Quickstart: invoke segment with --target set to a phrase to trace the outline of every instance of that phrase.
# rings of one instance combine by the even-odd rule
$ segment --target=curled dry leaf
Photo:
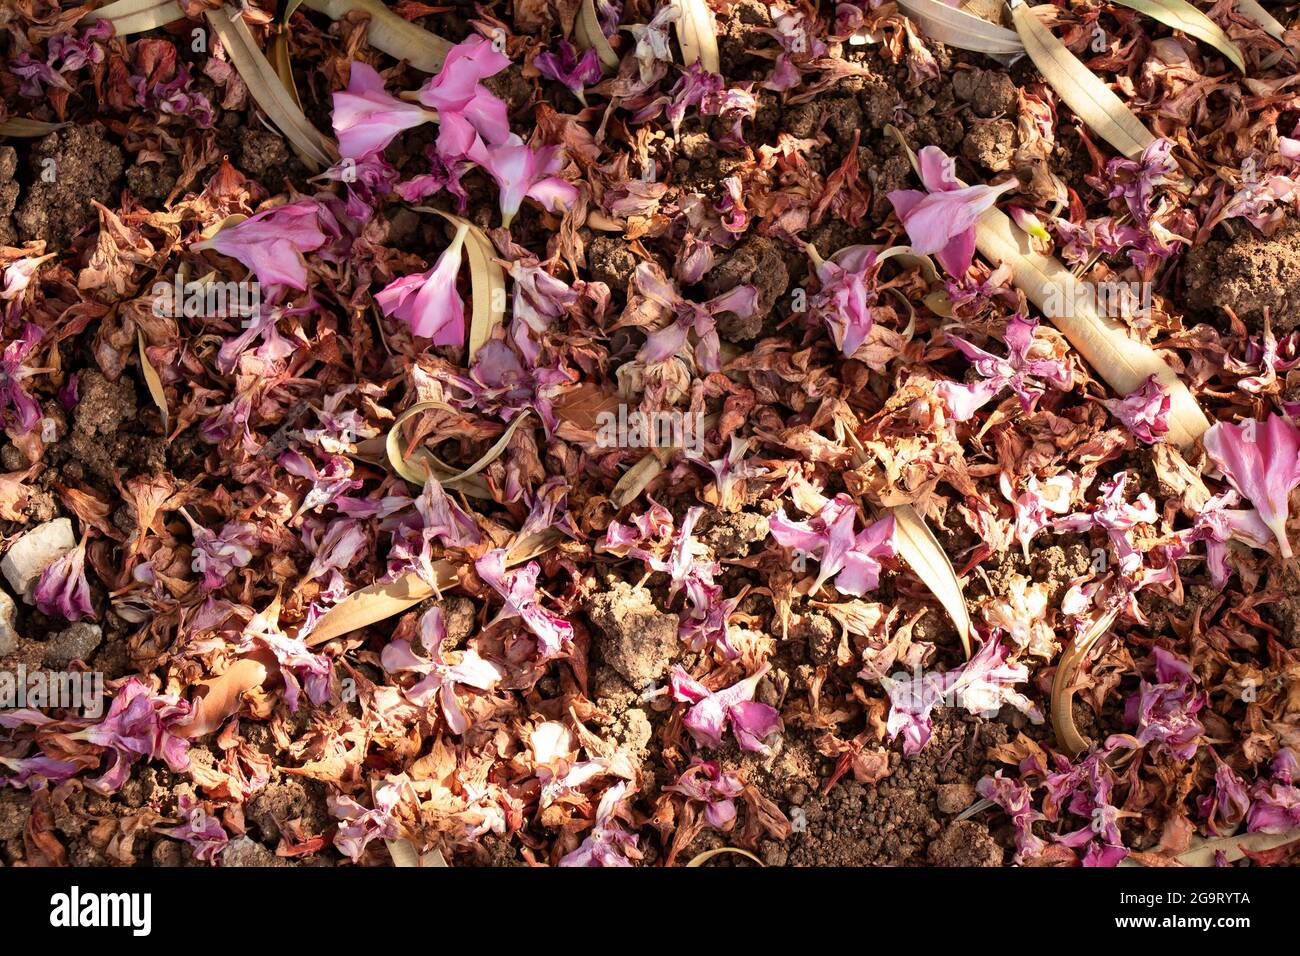
[[[1047,82],[1082,121],[1129,159],[1136,160],[1154,137],[1115,93],[1073,55],[1058,38],[1053,35],[1034,11],[1021,0],[1011,0],[1013,22],[1026,51]]]
[[[1016,33],[965,11],[951,6],[941,0],[898,0],[898,5],[922,30],[926,36],[950,46],[1001,58],[1011,58],[1024,53],[1024,45]]]
[[[578,10],[578,15],[574,27],[574,37],[578,45],[584,49],[594,48],[602,64],[607,68],[616,68],[619,63],[619,58],[602,31],[593,0],[581,0]]]
[[[386,452],[391,468],[412,484],[423,485],[430,476],[449,489],[458,490],[475,497],[491,499],[491,493],[483,479],[474,480],[481,471],[503,454],[513,435],[532,413],[525,411],[516,416],[489,450],[472,465],[459,471],[441,461],[425,448],[417,448],[409,455],[403,455],[402,446],[401,426],[414,415],[433,410],[456,412],[451,406],[438,402],[424,402],[411,407],[395,420],[386,437]]]
[[[1221,28],[1207,17],[1201,11],[1184,0],[1114,0],[1119,3],[1216,48],[1228,58],[1238,70],[1244,73],[1246,68],[1244,57],[1240,49]]]
[[[379,0],[302,0],[302,5],[337,20],[354,11],[370,14],[367,38],[372,46],[426,73],[438,73],[452,45],[448,41],[400,17]]]
[[[710,73],[720,73],[720,56],[717,43],[716,28],[713,13],[705,0],[671,0],[680,14],[674,25],[682,52],[683,64],[688,66],[698,61]]]
[[[89,23],[107,19],[112,22],[117,35],[124,36],[155,29],[185,17],[176,0],[118,0],[89,13],[85,18]]]
[[[146,349],[146,342],[142,331],[137,329],[138,352],[142,371],[148,390],[153,401],[160,411],[164,433],[169,432],[169,414],[166,395],[161,378],[148,357]]]
[[[761,867],[765,865],[761,859],[751,852],[737,847],[719,847],[704,851],[685,864],[686,868],[698,867],[702,866],[710,860],[722,854],[735,854],[745,857]]]
[[[234,8],[223,8],[205,13],[207,20],[229,55],[232,63],[257,103],[290,142],[301,160],[315,173],[337,161],[338,155],[335,145],[310,123],[277,73],[255,42],[247,26]]]
[[[1062,654],[1054,674],[1050,702],[1051,719],[1058,743],[1065,752],[1073,757],[1087,750],[1091,744],[1078,730],[1073,718],[1072,706],[1076,688],[1076,678],[1081,666],[1089,657],[1115,621],[1118,611],[1118,606],[1107,611],[1082,634],[1076,637]]]

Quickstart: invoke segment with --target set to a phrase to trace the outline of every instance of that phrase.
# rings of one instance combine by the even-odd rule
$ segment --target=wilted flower
[[[1201,816],[1205,821],[1207,829],[1216,836],[1227,836],[1236,832],[1250,808],[1251,802],[1245,783],[1234,771],[1215,754],[1217,765],[1214,780],[1214,791],[1209,795],[1199,798],[1197,805]]]
[[[949,334],[948,339],[972,364],[983,380],[970,385],[945,381],[936,383],[935,390],[943,399],[955,421],[967,421],[981,406],[1009,386],[1020,399],[1025,412],[1031,412],[1044,391],[1040,379],[1062,390],[1069,389],[1074,379],[1067,359],[1054,354],[1048,341],[1034,338],[1038,321],[1018,314],[1008,320],[1004,333],[1008,356],[1001,358],[975,346],[965,340]]]
[[[413,501],[416,514],[403,520],[393,531],[392,547],[388,558],[389,578],[394,579],[408,570],[414,570],[430,586],[437,587],[437,577],[433,568],[433,544],[435,540],[446,547],[464,547],[478,543],[481,539],[477,524],[465,511],[450,498],[437,480],[429,477],[420,496]]]
[[[1155,375],[1151,375],[1144,383],[1121,400],[1106,400],[1102,402],[1139,440],[1147,444],[1153,444],[1169,431],[1168,417],[1171,406],[1171,395],[1160,386]]]
[[[510,136],[506,105],[486,89],[480,82],[509,66],[509,58],[481,36],[472,36],[450,49],[440,71],[419,89],[418,98],[422,104],[438,111],[440,128],[438,148],[445,160],[451,161],[467,154],[474,140],[479,137],[489,145],[504,143]]]
[[[337,231],[328,212],[315,199],[303,199],[261,212],[232,227],[224,228],[211,238],[191,245],[191,251],[212,250],[236,259],[255,273],[260,283],[268,286],[280,284],[304,291],[307,286],[307,266],[302,254],[320,249],[331,237],[322,224],[322,216],[327,217],[332,230]]]
[[[50,783],[58,783],[76,776],[82,768],[78,763],[56,759],[40,754],[35,756],[22,758],[0,756],[0,783],[19,788],[36,789]]]
[[[536,637],[540,657],[545,660],[559,656],[572,640],[574,627],[567,620],[546,610],[537,601],[536,584],[541,568],[537,562],[531,561],[522,569],[506,571],[506,553],[502,548],[487,552],[475,562],[475,568],[480,578],[500,594],[506,602],[497,616],[497,620],[518,616]]]
[[[1140,745],[1155,743],[1163,746],[1179,760],[1189,760],[1195,755],[1198,739],[1205,729],[1195,716],[1207,703],[1207,694],[1193,691],[1193,674],[1191,664],[1163,648],[1157,647],[1153,651],[1157,684],[1151,684],[1142,679],[1138,693],[1127,700],[1125,712],[1126,721],[1138,727],[1137,739]]]
[[[579,53],[568,40],[560,40],[555,46],[555,52],[545,51],[536,55],[533,60],[533,66],[546,77],[564,85],[586,106],[585,87],[600,82],[603,74],[599,56],[594,47]]]
[[[818,559],[820,564],[819,573],[811,593],[815,593],[825,581],[837,575],[834,585],[840,593],[858,596],[876,588],[881,567],[878,559],[895,555],[893,546],[894,520],[892,514],[874,522],[861,532],[854,532],[857,509],[851,498],[842,493],[826,503],[814,517],[806,521],[790,520],[782,507],[770,520],[771,535],[782,546],[796,549]]]
[[[1045,819],[1043,814],[1034,809],[1030,789],[1024,782],[1003,778],[1003,771],[998,769],[992,777],[986,776],[979,781],[976,788],[980,796],[997,804],[1011,819],[1016,831],[1016,863],[1024,863],[1037,857],[1045,847],[1044,841],[1033,833],[1033,825]]]
[[[1300,773],[1294,754],[1290,749],[1284,747],[1278,751],[1271,764],[1271,780],[1258,779],[1250,791],[1252,801],[1247,817],[1247,828],[1249,832],[1286,833],[1300,826],[1300,788],[1295,787],[1295,782]]]
[[[1238,540],[1257,548],[1265,548],[1274,537],[1255,509],[1233,509],[1240,500],[1236,492],[1230,489],[1209,500],[1197,513],[1193,528],[1183,534],[1183,540],[1188,542],[1204,540],[1206,547],[1206,560],[1212,586],[1222,589],[1231,575],[1232,568],[1228,561],[1228,540]]]
[[[158,827],[157,832],[185,841],[193,848],[195,858],[201,861],[210,862],[229,844],[229,836],[215,816],[204,811],[196,799],[188,793],[182,793],[178,799],[178,813],[182,818],[182,824],[172,827]]]
[[[100,778],[87,782],[87,786],[99,793],[114,793],[126,780],[131,766],[137,758],[163,759],[171,770],[179,772],[189,768],[188,740],[172,732],[172,728],[185,722],[190,712],[190,704],[172,695],[157,695],[139,678],[131,677],[118,689],[108,712],[98,724],[68,735],[111,750],[108,766]]]
[[[635,834],[628,833],[615,818],[621,802],[627,794],[628,786],[627,782],[620,782],[606,791],[598,805],[595,824],[581,845],[559,861],[561,867],[628,867],[633,865],[632,861],[641,859],[641,854],[637,848],[638,838]]]
[[[891,704],[886,730],[892,740],[903,734],[903,754],[912,757],[923,748],[933,734],[932,711],[941,704],[963,707],[973,714],[994,713],[1005,703],[1015,707],[1036,723],[1043,721],[1041,714],[1027,698],[1012,688],[1014,684],[1026,682],[1030,677],[1026,665],[1007,663],[1008,651],[996,637],[987,641],[965,665],[946,672],[923,672],[905,680],[881,676],[880,680],[889,696]],[[878,675],[865,671],[860,676],[868,679]]]
[[[672,62],[671,40],[669,34],[669,26],[680,17],[680,10],[674,4],[663,4],[648,24],[630,24],[626,26],[636,40],[635,57],[638,66],[640,79],[643,84],[649,84],[654,81],[660,62]]]
[[[1218,421],[1206,431],[1203,441],[1207,453],[1232,486],[1255,506],[1264,524],[1272,531],[1278,542],[1281,555],[1290,559],[1292,552],[1287,535],[1286,524],[1289,513],[1289,493],[1300,481],[1300,428],[1281,415],[1273,414],[1262,422],[1250,419],[1237,424]]]
[[[278,622],[279,604],[277,600],[265,610],[254,615],[232,648],[236,653],[247,654],[257,650],[268,650],[276,660],[284,687],[284,701],[291,713],[297,713],[301,693],[305,692],[312,704],[321,705],[329,699],[329,689],[333,668],[330,658],[310,652],[304,641],[305,631],[300,629],[299,636],[290,637],[281,630]]]
[[[223,585],[233,570],[247,566],[252,556],[251,548],[258,542],[256,526],[249,522],[227,522],[219,532],[213,532],[194,521],[185,509],[181,509],[181,514],[190,525],[193,535],[192,562],[193,570],[203,574],[201,588],[204,592],[216,589]]]
[[[704,817],[710,827],[720,831],[727,831],[732,828],[736,815],[735,797],[739,796],[745,788],[734,772],[723,773],[719,764],[714,761],[705,761],[695,756],[688,768],[680,775],[675,783],[664,787],[664,791],[681,794],[689,800],[705,804]]]
[[[355,863],[360,859],[368,844],[376,839],[390,840],[399,838],[403,832],[398,812],[402,803],[419,804],[409,777],[404,774],[388,775],[382,783],[373,783],[373,809],[368,809],[350,796],[331,793],[327,798],[327,806],[331,815],[341,821],[333,840],[335,847]]]
[[[728,312],[744,318],[753,314],[757,308],[758,290],[746,282],[702,304],[685,300],[658,267],[648,262],[638,263],[633,282],[638,293],[655,306],[675,316],[675,320],[663,328],[649,334],[637,356],[638,360],[648,364],[668,361],[679,354],[687,344],[690,332],[694,332],[697,340],[694,347],[696,365],[703,371],[710,372],[720,370],[720,343],[716,326],[716,316]]]
[[[333,93],[332,124],[338,140],[340,152],[344,157],[359,160],[371,153],[384,150],[398,133],[435,119],[437,115],[417,103],[408,102],[386,92],[383,79],[373,67],[360,61],[352,61],[348,90]]]
[[[877,299],[876,282],[881,263],[875,251],[867,246],[852,246],[842,250],[829,260],[822,260],[810,244],[805,247],[815,266],[821,290],[809,302],[811,316],[824,322],[836,343],[846,357],[852,357],[866,341],[873,327],[873,314]]]
[[[456,696],[456,685],[460,684],[484,690],[492,689],[505,675],[504,669],[482,658],[472,649],[464,651],[458,664],[447,664],[442,655],[442,644],[446,637],[446,630],[441,608],[433,607],[421,619],[421,642],[426,652],[426,657],[416,656],[409,642],[400,640],[394,641],[384,648],[381,658],[384,667],[389,673],[410,672],[423,675],[423,679],[404,691],[405,697],[420,706],[431,706],[436,697],[439,701],[448,727],[454,734],[464,734],[471,724]]]
[[[434,345],[459,345],[464,343],[465,335],[464,305],[455,285],[461,267],[464,242],[468,232],[468,225],[461,224],[452,241],[439,257],[433,268],[423,274],[414,274],[397,279],[375,295],[375,299],[386,315],[407,321],[414,335],[431,339]]]
[[[780,731],[783,726],[779,711],[769,705],[753,700],[759,682],[771,667],[767,664],[754,674],[723,690],[713,692],[694,679],[679,665],[675,665],[669,678],[673,700],[691,705],[682,723],[700,746],[716,748],[721,745],[724,732],[729,725],[742,749],[770,755],[771,749],[762,741],[771,734]]]
[[[1054,529],[1078,532],[1100,527],[1106,531],[1123,573],[1133,575],[1142,565],[1142,556],[1133,545],[1128,533],[1139,524],[1153,524],[1159,517],[1154,501],[1145,493],[1139,493],[1131,504],[1125,498],[1128,473],[1121,471],[1100,486],[1100,497],[1091,511],[1069,515],[1053,520]]]
[[[953,159],[937,147],[927,146],[918,153],[920,175],[927,192],[900,189],[889,193],[888,197],[908,234],[912,250],[918,255],[935,255],[946,270],[956,276],[962,275],[971,266],[975,249],[975,225],[980,216],[994,205],[999,196],[1017,184],[1013,178],[995,187],[984,185],[962,186],[956,176]]]
[[[1149,225],[1152,213],[1151,204],[1156,188],[1174,181],[1179,166],[1172,156],[1173,141],[1157,136],[1146,146],[1139,160],[1133,161],[1120,156],[1107,161],[1104,177],[1089,181],[1105,192],[1108,198],[1123,198],[1135,221],[1144,228]]]
[[[35,603],[40,612],[51,617],[58,615],[69,621],[76,621],[93,613],[88,582],[85,573],[86,543],[84,537],[76,547],[48,565],[41,574],[34,590]]]
[[[7,343],[0,355],[0,398],[11,411],[13,423],[20,433],[28,433],[41,419],[40,406],[24,387],[23,381],[35,373],[23,364],[43,334],[39,327],[29,322],[24,324],[21,337]]]

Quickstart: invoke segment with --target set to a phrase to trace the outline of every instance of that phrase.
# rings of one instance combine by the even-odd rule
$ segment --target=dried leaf
[[[338,20],[354,10],[371,15],[367,38],[372,46],[426,73],[438,73],[452,45],[446,40],[400,17],[378,0],[302,0],[304,6]]]
[[[465,242],[471,273],[472,316],[468,340],[468,357],[471,362],[479,349],[491,339],[494,331],[503,324],[507,298],[504,272],[496,259],[493,245],[482,229],[459,216],[429,207],[417,206],[416,211],[432,213],[440,216],[457,227],[464,227],[468,230]]]
[[[737,854],[747,858],[761,867],[765,865],[762,860],[749,851],[735,847],[718,847],[699,854],[685,865],[688,868],[700,866],[717,856],[729,853]]]
[[[164,433],[169,432],[169,414],[165,392],[161,378],[149,359],[146,350],[146,342],[142,331],[137,328],[138,349],[142,373],[149,392],[152,399],[160,411]]]
[[[612,69],[618,66],[619,58],[602,31],[593,0],[581,0],[578,10],[578,15],[574,27],[574,39],[582,49],[594,48],[603,65]]]
[[[264,684],[270,673],[265,663],[252,657],[236,660],[221,674],[215,678],[199,682],[198,688],[204,692],[202,696],[196,694],[193,698],[191,715],[176,729],[181,735],[192,738],[200,737],[213,732],[229,717],[239,711],[244,694]]]
[[[1222,852],[1226,861],[1231,862],[1242,859],[1249,853],[1259,853],[1285,846],[1300,839],[1300,827],[1280,834],[1257,833],[1195,840],[1192,847],[1173,858],[1178,864],[1188,867],[1211,867],[1216,865],[1216,854]],[[1126,858],[1120,865],[1125,866],[1138,866],[1147,865],[1139,859]]]
[[[441,410],[458,413],[453,407],[441,402],[425,402],[416,404],[402,413],[391,426],[386,439],[386,450],[389,463],[398,474],[413,484],[423,485],[430,476],[449,489],[462,491],[476,497],[491,499],[491,492],[481,479],[476,482],[471,480],[503,453],[514,433],[531,414],[527,409],[512,420],[504,432],[484,455],[469,467],[459,471],[441,461],[425,448],[418,448],[409,456],[403,456],[401,427],[411,416],[432,410]]]
[[[338,154],[335,145],[309,122],[256,43],[236,8],[222,8],[206,12],[206,18],[256,102],[289,141],[304,164],[314,173],[337,162]]]
[[[1012,0],[1012,19],[1026,51],[1043,76],[1061,98],[1084,123],[1129,159],[1136,160],[1154,137],[1114,92],[1080,62],[1044,24],[1036,13],[1021,0]]]
[[[942,546],[919,514],[909,505],[901,505],[890,509],[895,521],[894,545],[899,555],[942,604],[955,625],[968,659],[972,654],[971,639],[972,627],[959,578]]]
[[[125,36],[154,29],[184,18],[184,14],[176,0],[118,0],[87,14],[85,21],[92,22],[106,19],[112,21],[117,36]]]
[[[1237,0],[1236,9],[1238,13],[1259,25],[1266,33],[1278,40],[1284,40],[1285,27],[1255,0]]]
[[[683,64],[688,66],[698,61],[709,73],[720,74],[720,57],[718,49],[714,16],[705,0],[670,0],[680,13],[674,25],[682,52]]]
[[[1108,632],[1118,613],[1117,605],[1105,613],[1082,634],[1076,637],[1062,655],[1055,670],[1050,701],[1050,713],[1058,744],[1072,758],[1085,751],[1091,746],[1091,742],[1079,732],[1073,718],[1073,701],[1076,689],[1075,682],[1077,674],[1083,662],[1087,660],[1100,639]]]
[[[41,137],[69,125],[67,122],[56,123],[17,117],[6,120],[0,124],[0,135],[15,137]]]
[[[898,0],[898,5],[922,30],[926,36],[950,46],[1000,57],[1013,57],[1024,53],[1024,45],[1016,33],[965,11],[948,5],[940,0]]]
[[[1114,0],[1119,3],[1218,49],[1243,73],[1246,69],[1245,60],[1239,48],[1218,25],[1185,0]]]

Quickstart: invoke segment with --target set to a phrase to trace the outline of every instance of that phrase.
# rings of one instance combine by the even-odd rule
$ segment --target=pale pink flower
[[[371,153],[384,150],[398,133],[437,118],[436,114],[417,103],[407,102],[385,91],[383,79],[373,67],[360,61],[353,61],[347,90],[334,93],[332,122],[339,144],[341,154],[345,157],[358,160]]]
[[[259,282],[265,285],[285,285],[304,291],[307,286],[307,266],[302,254],[317,250],[330,239],[321,222],[321,215],[331,216],[315,199],[304,199],[261,212],[234,226],[223,229],[211,238],[192,245],[191,251],[212,250],[236,259],[255,273]]]
[[[1256,507],[1264,524],[1272,531],[1278,542],[1281,555],[1290,559],[1292,552],[1287,536],[1286,523],[1289,513],[1289,493],[1300,481],[1300,428],[1281,415],[1273,414],[1263,421],[1246,420],[1239,424],[1217,422],[1204,435],[1204,446],[1209,456],[1235,489]]]
[[[578,189],[558,175],[565,164],[559,147],[549,146],[533,149],[515,134],[511,135],[499,145],[489,146],[480,139],[474,139],[466,155],[491,175],[498,185],[503,228],[508,228],[525,197],[534,199],[550,212],[577,201]]]
[[[428,272],[399,278],[375,295],[375,299],[385,314],[409,322],[413,335],[431,339],[435,345],[462,345],[465,337],[464,304],[455,286],[462,261],[462,250],[469,227],[462,225],[447,248]]]

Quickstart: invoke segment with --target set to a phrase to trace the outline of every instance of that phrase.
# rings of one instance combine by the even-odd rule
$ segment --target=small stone
[[[65,667],[73,661],[87,661],[102,641],[102,628],[98,625],[83,620],[72,624],[47,642],[43,658],[45,666],[57,669]]]
[[[950,823],[928,849],[932,860],[937,866],[950,867],[997,867],[1003,864],[1004,852],[983,825],[972,819]]]
[[[284,867],[292,865],[285,860],[276,856],[269,848],[244,836],[230,842],[220,855],[222,867]]]
[[[44,523],[24,534],[9,548],[0,564],[0,569],[14,590],[29,604],[35,603],[32,593],[41,573],[52,563],[76,547],[71,521],[65,517]]]
[[[7,591],[0,589],[0,658],[10,654],[17,648],[18,634],[16,630],[16,606],[12,598]]]
[[[936,803],[940,812],[947,814],[957,814],[965,810],[977,800],[977,794],[975,788],[969,783],[940,784],[936,790]]]
[[[594,595],[587,605],[588,616],[600,633],[596,642],[606,663],[635,687],[663,676],[679,647],[677,615],[665,614],[656,608],[647,590],[618,581],[607,591]]]

